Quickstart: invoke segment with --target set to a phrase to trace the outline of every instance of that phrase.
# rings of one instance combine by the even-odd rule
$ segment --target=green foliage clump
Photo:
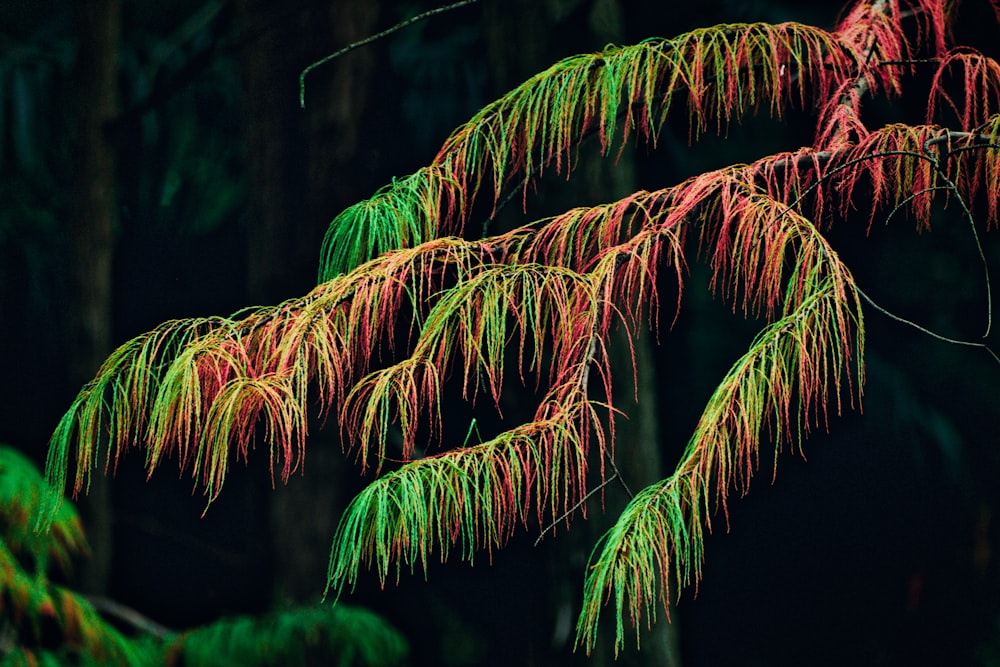
[[[144,665],[150,662],[146,647],[132,642],[101,617],[87,599],[69,589],[51,582],[50,577],[52,566],[68,571],[74,557],[85,554],[87,545],[78,514],[71,503],[62,502],[52,514],[52,524],[48,531],[36,531],[37,518],[56,504],[52,492],[33,463],[15,449],[0,444],[0,625],[2,634],[10,643],[0,647],[0,657],[4,665],[48,665],[67,664],[94,665]]]
[[[405,663],[409,648],[404,637],[381,617],[365,609],[346,606],[317,605],[276,612],[263,617],[243,616],[222,620],[180,635],[166,650],[166,663],[193,667],[223,667],[230,664],[248,667],[321,663],[341,667],[388,667]]]
[[[277,612],[266,616],[225,619],[182,633],[171,632],[124,634],[101,615],[87,598],[49,579],[52,567],[68,572],[73,558],[87,554],[87,543],[75,505],[56,497],[31,460],[9,446],[0,445],[0,637],[0,667],[18,665],[144,666],[169,664],[191,667],[311,664],[316,658],[331,666],[386,667],[405,663],[409,646],[401,634],[381,617],[365,609],[314,605]],[[38,530],[39,517],[52,518],[48,530]]]

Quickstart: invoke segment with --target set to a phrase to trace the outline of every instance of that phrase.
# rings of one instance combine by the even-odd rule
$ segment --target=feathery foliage
[[[49,575],[52,566],[67,570],[73,558],[84,553],[87,547],[79,517],[71,504],[63,502],[53,516],[50,531],[38,532],[34,529],[38,514],[56,505],[48,496],[53,492],[31,461],[9,446],[0,445],[0,590],[0,622],[6,642],[0,654],[3,664],[65,664],[100,665],[105,664],[144,665],[149,663],[149,655],[141,646],[134,644],[104,620],[87,600],[70,590],[50,582]],[[59,638],[56,645],[51,644],[53,634]]]
[[[654,145],[670,112],[674,95],[686,93],[692,137],[697,138],[713,121],[717,129],[763,106],[779,118],[786,105],[805,104],[811,89],[827,95],[830,82],[849,76],[855,55],[830,33],[799,23],[726,25],[696,31],[671,39],[651,39],[633,46],[611,47],[603,52],[567,58],[535,76],[479,112],[447,139],[430,166],[392,183],[370,199],[347,209],[330,223],[321,254],[320,281],[327,280],[388,249],[460,232],[483,183],[492,185],[494,207],[510,184],[523,179],[525,188],[548,169],[567,175],[575,162],[575,150],[586,137],[597,134],[603,153],[626,144],[633,133]]]
[[[105,620],[87,598],[48,580],[51,565],[67,570],[73,558],[86,554],[87,547],[79,516],[71,503],[61,503],[48,532],[34,530],[38,515],[56,505],[48,496],[53,491],[31,461],[12,448],[0,444],[0,624],[7,640],[0,651],[0,665],[133,665],[137,667],[155,664],[212,665],[306,664],[307,656],[335,661],[330,664],[364,667],[385,667],[404,663],[409,649],[403,636],[381,617],[363,608],[323,605],[299,607],[263,616],[225,619],[182,633],[126,636]]]
[[[362,568],[373,568],[380,581],[456,552],[464,559],[502,547],[516,530],[572,521],[593,487],[607,482],[615,465],[615,424],[614,376],[606,349],[613,328],[660,327],[660,292],[669,277],[682,294],[689,264],[702,258],[712,269],[712,289],[745,316],[764,319],[764,329],[720,381],[672,474],[637,494],[592,553],[577,630],[577,644],[592,650],[602,607],[613,603],[618,647],[624,642],[625,622],[654,621],[658,606],[701,577],[704,535],[720,510],[727,520],[731,493],[745,494],[763,456],[791,450],[845,407],[860,406],[864,377],[864,312],[888,313],[866,296],[824,233],[865,206],[869,225],[903,212],[923,230],[941,208],[968,220],[973,236],[996,225],[1000,193],[1000,66],[988,57],[950,43],[948,3],[938,0],[856,1],[832,32],[796,23],[721,25],[565,59],[488,105],[448,138],[431,164],[341,213],[332,221],[321,249],[320,284],[306,296],[220,318],[170,322],[121,346],[74,401],[53,435],[47,466],[50,485],[82,492],[102,457],[111,468],[131,446],[144,448],[149,472],[173,457],[212,501],[221,491],[230,462],[264,442],[273,475],[284,480],[303,463],[310,415],[337,422],[347,452],[377,477],[347,508],[334,538],[327,591],[335,595],[354,586]],[[692,140],[758,113],[780,118],[793,107],[815,116],[814,145],[701,174],[668,188],[634,193],[615,202],[576,209],[496,235],[469,228],[473,205],[485,188],[488,211],[550,172],[569,176],[582,143],[594,137],[607,157],[634,139],[653,147],[681,101]],[[486,399],[499,412],[507,381],[534,388],[539,400],[531,419],[472,446],[448,441],[442,398],[446,385],[458,385],[469,406]],[[895,99],[907,90],[923,60],[938,63],[929,84],[926,124],[870,126],[862,105],[869,98]],[[987,349],[986,343],[948,340]]]
[[[388,667],[405,664],[408,648],[404,638],[380,617],[367,610],[342,605],[332,608],[328,605],[300,608],[274,613],[264,617],[240,617],[222,620],[180,635],[167,647],[164,657],[165,664],[192,667],[210,667],[230,665],[252,666],[311,664],[316,660],[343,667]]]

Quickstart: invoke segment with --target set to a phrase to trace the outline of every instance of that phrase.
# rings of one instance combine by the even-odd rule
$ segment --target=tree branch
[[[548,524],[541,532],[534,543],[534,547],[538,546],[546,534],[552,530],[561,522],[587,502],[591,498],[610,484],[616,479],[621,479],[617,472],[590,491],[582,498],[570,508],[557,518]]]
[[[855,283],[855,288],[858,294],[871,306],[877,311],[893,320],[911,327],[929,336],[947,343],[964,346],[982,348],[1000,365],[1000,356],[984,343],[957,339],[948,337],[933,331],[912,321],[895,314],[878,304],[859,287]]]
[[[442,13],[468,5],[473,4],[479,0],[461,0],[448,5],[429,10],[398,23],[387,29],[363,39],[352,43],[345,47],[307,66],[299,75],[299,99],[301,108],[305,109],[305,77],[311,71],[355,49],[387,36],[414,23],[438,14]]]
[[[136,629],[160,639],[167,639],[175,635],[174,631],[156,622],[132,608],[105,597],[93,595],[88,595],[83,597],[100,613],[111,616],[126,623]]]

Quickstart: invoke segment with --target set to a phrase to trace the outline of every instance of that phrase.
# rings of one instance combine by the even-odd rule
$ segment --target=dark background
[[[486,0],[407,28],[318,68],[307,77],[306,110],[298,108],[298,73],[316,59],[435,5],[367,0],[308,2],[102,0],[83,10],[74,2],[4,0],[0,10],[0,438],[43,461],[47,438],[77,391],[112,348],[168,319],[223,314],[304,294],[315,283],[320,240],[331,217],[389,181],[429,163],[446,135],[482,106],[561,57],[724,22],[797,20],[832,29],[840,3],[745,2],[653,3],[594,0]],[[868,310],[868,377],[863,412],[847,410],[805,443],[807,461],[784,452],[772,485],[768,455],[751,490],[707,540],[704,581],[683,593],[668,629],[663,618],[638,655],[630,650],[620,664],[664,664],[660,646],[678,647],[683,665],[919,665],[1000,663],[994,511],[998,501],[996,417],[1000,368],[979,350],[946,345]],[[336,517],[363,481],[341,457],[335,434],[313,428],[304,474],[272,491],[265,452],[234,468],[225,490],[204,516],[205,497],[167,466],[147,481],[138,451],[83,503],[95,557],[79,566],[74,586],[115,599],[174,629],[320,597]],[[380,592],[374,576],[347,599],[379,609],[409,637],[413,665],[543,665],[583,663],[569,651],[588,552],[609,518],[592,511],[590,520],[533,546],[536,533],[517,535],[508,548],[474,564],[448,563]],[[986,312],[982,274],[967,225],[950,209],[930,233],[917,234],[905,219],[866,232],[862,221],[847,221],[829,233],[863,288],[884,306],[948,335],[970,339],[982,334]],[[707,291],[706,269],[694,264],[679,322],[662,339],[644,375],[658,422],[654,453],[634,463],[669,473],[713,387],[757,330]],[[656,152],[639,149],[566,183],[557,177],[541,184],[525,218],[511,205],[498,225],[510,225],[574,205],[608,201],[636,188],[662,188],[700,171],[809,144],[813,118],[795,113],[781,122],[755,118],[689,148],[682,114],[676,115]],[[956,38],[995,50],[997,28],[986,2],[966,1]],[[909,102],[870,106],[872,126],[897,119],[916,122],[927,98],[918,79]],[[103,45],[115,64],[109,88],[88,67]],[[1000,245],[987,233],[985,250],[995,265]],[[606,509],[612,517],[623,501],[610,494]],[[102,12],[121,17],[101,33]],[[609,660],[603,645],[593,664]]]

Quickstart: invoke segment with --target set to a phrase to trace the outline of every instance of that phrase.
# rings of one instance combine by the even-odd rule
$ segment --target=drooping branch
[[[710,122],[720,127],[764,107],[776,117],[789,105],[827,97],[832,87],[849,76],[855,57],[837,35],[804,24],[737,24],[697,30],[672,39],[651,39],[632,46],[610,48],[600,53],[570,57],[533,77],[480,112],[447,139],[431,165],[407,177],[398,179],[365,202],[345,210],[331,222],[324,245],[320,281],[347,271],[375,253],[462,231],[470,207],[484,184],[492,184],[494,206],[509,183],[529,183],[549,169],[567,175],[575,162],[575,149],[585,137],[596,134],[604,154],[627,142],[632,134],[655,144],[676,95],[686,94],[692,136],[699,136]]]
[[[655,313],[657,270],[672,266],[679,286],[686,266],[681,249],[693,221],[710,220],[734,221],[749,215],[775,218],[775,226],[763,225],[764,237],[743,239],[738,244],[767,253],[747,255],[739,266],[724,245],[712,250],[702,235],[703,250],[729,272],[716,280],[723,293],[735,299],[740,281],[768,281],[769,289],[757,292],[769,312],[780,295],[779,252],[784,205],[776,208],[769,200],[807,205],[814,220],[847,214],[859,183],[886,205],[905,203],[919,221],[929,221],[931,200],[948,192],[935,187],[942,182],[928,151],[951,147],[934,158],[944,167],[954,155],[955,186],[971,201],[985,188],[988,203],[999,198],[1000,153],[995,146],[999,122],[995,116],[982,133],[952,135],[941,128],[892,125],[871,134],[863,144],[836,151],[802,150],[704,174],[662,191],[636,193],[612,204],[572,210],[555,218],[476,243],[446,238],[388,254],[301,297],[270,308],[251,309],[228,318],[209,318],[170,322],[121,346],[105,363],[95,379],[82,390],[54,432],[48,463],[51,484],[63,490],[70,463],[76,466],[72,489],[78,494],[98,464],[100,447],[107,448],[111,467],[133,444],[145,447],[149,470],[174,456],[183,470],[191,465],[212,497],[222,487],[228,451],[246,457],[259,417],[271,421],[263,436],[272,450],[272,465],[283,480],[301,460],[309,395],[314,395],[321,417],[333,406],[341,406],[367,372],[380,343],[396,346],[403,311],[427,317],[444,298],[443,287],[454,284],[452,320],[468,326],[461,335],[469,355],[463,364],[470,401],[479,392],[481,376],[495,401],[502,379],[497,346],[505,326],[496,322],[512,295],[481,289],[514,265],[560,267],[574,273],[593,272],[610,254],[616,257],[614,292],[607,298],[633,320],[645,305],[651,318]],[[513,319],[528,341],[531,326],[552,327],[527,309]],[[446,329],[439,329],[432,358],[450,358]],[[534,282],[536,294],[545,294],[544,280]],[[477,278],[484,267],[497,267]]]
[[[271,464],[285,480],[301,460],[309,390],[315,390],[322,417],[333,404],[340,404],[360,373],[364,375],[380,343],[392,348],[397,334],[396,320],[409,310],[420,312],[431,293],[456,272],[460,278],[482,261],[490,249],[446,238],[423,245],[419,251],[401,251],[335,281],[318,286],[308,295],[268,308],[247,309],[229,318],[204,318],[169,322],[124,344],[108,358],[93,381],[84,386],[53,433],[46,467],[50,485],[62,493],[72,467],[72,493],[83,492],[105,451],[105,466],[116,467],[119,457],[134,445],[145,448],[149,473],[167,459],[175,456],[182,471],[191,467],[212,499],[222,486],[230,451],[246,457],[255,436],[255,424],[260,417],[270,422],[265,436],[271,449]]]
[[[614,469],[613,374],[604,346],[611,325],[659,327],[659,285],[662,269],[677,277],[677,309],[692,248],[710,263],[713,289],[744,315],[764,318],[764,329],[714,392],[673,476],[638,493],[592,555],[577,643],[590,649],[602,607],[614,599],[619,647],[627,613],[635,624],[655,618],[657,602],[701,577],[703,534],[720,508],[727,520],[731,493],[745,494],[766,450],[798,449],[808,432],[862,397],[863,294],[819,231],[864,203],[872,213],[907,211],[923,229],[940,203],[958,202],[968,219],[985,198],[987,225],[995,224],[1000,193],[1000,119],[991,102],[949,97],[943,80],[958,73],[989,91],[1000,90],[1000,71],[988,60],[946,55],[942,2],[859,2],[834,33],[796,24],[724,26],[564,60],[493,103],[450,136],[431,165],[386,187],[333,220],[324,243],[320,286],[304,297],[226,317],[168,323],[120,348],[80,394],[56,429],[49,457],[49,482],[62,490],[71,464],[74,491],[84,490],[103,453],[111,466],[132,446],[144,448],[149,471],[173,457],[214,500],[234,458],[246,457],[256,438],[266,443],[273,477],[285,479],[302,464],[309,413],[338,421],[346,449],[377,474],[389,467],[386,446],[397,427],[403,435],[401,467],[376,479],[350,506],[338,530],[330,560],[328,594],[352,588],[362,567],[373,568],[383,584],[392,570],[426,568],[430,558],[500,548],[519,527],[569,522],[591,493],[621,475]],[[582,140],[595,136],[604,155],[633,138],[655,145],[674,101],[686,98],[691,136],[764,111],[779,117],[790,105],[817,104],[819,145],[709,172],[662,190],[637,192],[615,203],[578,209],[473,243],[441,235],[461,233],[480,190],[492,190],[492,205],[548,172],[570,173]],[[543,394],[534,416],[484,443],[425,455],[420,437],[443,440],[442,388],[450,381],[473,406],[485,397],[497,409],[512,378]],[[918,55],[928,49],[943,60],[932,90],[932,114],[944,106],[978,127],[867,126],[860,112],[864,98],[896,95]],[[602,401],[590,396],[589,385],[603,385]]]
[[[404,564],[412,568],[419,564],[426,574],[427,561],[436,551],[443,562],[449,557],[453,545],[458,544],[462,559],[472,562],[477,549],[490,551],[503,545],[519,525],[526,526],[533,506],[542,525],[545,507],[555,517],[585,493],[589,431],[597,426],[592,410],[577,398],[567,406],[551,399],[544,401],[534,420],[474,447],[456,449],[431,457],[414,460],[368,485],[344,512],[335,535],[329,567],[327,593],[338,596],[345,587],[352,588],[361,569],[374,569],[383,585],[392,566],[398,577]]]
[[[669,478],[640,492],[594,550],[584,592],[584,607],[577,626],[577,643],[589,652],[594,646],[602,606],[615,602],[616,651],[623,645],[626,614],[638,631],[643,616],[652,624],[658,607],[670,597],[674,584],[684,588],[700,580],[703,549],[703,526],[711,528],[711,510],[725,507],[731,485],[744,493],[759,462],[759,447],[768,435],[775,440],[776,453],[786,440],[796,447],[808,430],[811,421],[825,412],[830,390],[839,396],[842,374],[851,372],[851,359],[859,359],[863,342],[863,328],[856,298],[852,310],[846,310],[837,280],[831,275],[813,287],[797,308],[767,328],[721,382],[713,395],[677,468]],[[855,385],[860,393],[861,377]]]
[[[786,442],[796,449],[814,423],[825,423],[831,405],[839,411],[844,384],[859,401],[862,382],[863,321],[860,303],[865,297],[816,228],[784,204],[749,190],[746,180],[733,180],[735,188],[723,189],[716,204],[722,224],[709,230],[707,246],[716,268],[715,280],[728,287],[730,297],[735,299],[737,285],[743,284],[744,310],[750,302],[771,313],[778,286],[785,285],[781,317],[766,329],[718,386],[673,476],[639,493],[594,552],[585,590],[585,606],[578,625],[578,644],[590,650],[594,644],[601,607],[614,600],[618,648],[624,637],[623,620],[627,614],[637,627],[643,614],[652,623],[658,605],[670,596],[673,584],[684,587],[699,580],[703,538],[700,523],[711,527],[710,511],[720,509],[726,514],[730,488],[744,494],[759,462],[761,442],[772,440],[776,456]],[[945,136],[940,129],[889,128],[872,136],[869,145],[824,156],[825,177],[853,168],[853,174],[870,173],[869,181],[930,184],[942,177],[949,187],[878,189],[876,200],[911,203],[916,196],[957,193],[957,186],[918,148]],[[977,170],[993,168],[993,158],[977,150]],[[929,219],[929,206],[923,202],[914,207],[919,220]],[[853,184],[839,192],[849,203]],[[899,150],[899,139],[911,145],[913,150]],[[783,260],[790,255],[795,259],[790,271]],[[789,254],[789,242],[799,246]]]
[[[624,641],[626,616],[635,628],[637,644],[641,618],[645,615],[649,627],[656,621],[657,610],[670,596],[672,580],[682,587],[697,583],[701,578],[703,555],[703,530],[709,511],[702,489],[704,481],[674,475],[667,484],[645,487],[623,510],[611,531],[603,536],[592,552],[584,593],[584,606],[578,621],[576,644],[590,653],[596,642],[601,610],[607,604],[614,603],[617,653]]]

